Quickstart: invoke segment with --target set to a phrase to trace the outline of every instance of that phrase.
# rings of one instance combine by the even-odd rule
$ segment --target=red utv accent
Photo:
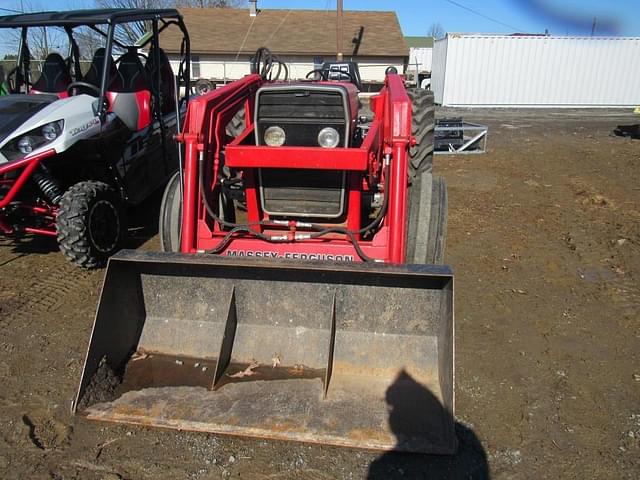
[[[147,73],[136,51],[129,51],[120,58],[117,72],[108,89],[107,96],[109,103],[109,111],[114,112],[131,131],[138,131],[144,129],[151,123],[151,90]]]

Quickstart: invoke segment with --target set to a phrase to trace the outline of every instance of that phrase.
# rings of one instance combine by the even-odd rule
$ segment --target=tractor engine
[[[322,82],[301,84],[277,84],[264,86],[256,93],[255,116],[255,145],[274,146],[320,147],[328,149],[353,146],[356,136],[356,122],[359,104],[356,87],[349,83]],[[259,194],[262,210],[272,217],[299,217],[338,221],[346,215],[346,186],[347,176],[345,171],[288,168],[284,169],[258,169]]]

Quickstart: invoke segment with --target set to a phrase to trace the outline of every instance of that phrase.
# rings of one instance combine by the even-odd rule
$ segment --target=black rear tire
[[[85,268],[96,268],[104,265],[110,256],[117,252],[122,247],[126,234],[126,222],[124,205],[120,197],[114,189],[105,183],[94,181],[83,181],[72,186],[65,192],[60,201],[58,214],[56,219],[57,237],[60,250],[72,264]]]
[[[415,137],[417,144],[410,149],[409,154],[410,159],[409,166],[409,172],[411,176],[415,176],[421,172],[431,172],[433,167],[434,136],[435,122],[435,109],[433,92],[429,90],[419,89],[410,89],[406,91],[412,102],[412,135]]]
[[[182,203],[179,172],[176,172],[167,183],[160,206],[159,229],[161,250],[164,252],[176,252],[180,251],[180,246],[182,214]]]
[[[415,177],[409,191],[409,212],[406,257],[406,262],[414,264],[440,264],[444,263],[444,257],[447,229],[447,196],[446,183],[443,177],[434,177],[431,173],[423,172]]]

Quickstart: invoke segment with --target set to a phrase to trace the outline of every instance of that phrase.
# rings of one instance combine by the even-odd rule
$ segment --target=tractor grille
[[[321,148],[318,144],[318,134],[324,127],[331,127],[337,130],[340,136],[339,146],[348,147],[348,125],[349,113],[345,107],[348,103],[346,90],[336,86],[301,85],[268,87],[259,91],[257,96],[256,117],[256,144],[264,145],[264,134],[267,128],[276,125],[285,131],[285,146],[301,146]],[[309,170],[296,169],[293,164],[291,169],[263,169],[259,172],[261,200],[263,210],[270,215],[295,217],[340,218],[345,212],[345,171]]]
[[[264,144],[264,132],[271,126],[280,126],[285,132],[286,138],[284,146],[318,146],[317,138],[319,131],[326,127],[332,127],[340,133],[340,144],[346,146],[346,120],[348,116],[345,112],[345,94],[334,87],[330,89],[286,89],[278,88],[271,90],[261,91],[258,98],[257,121],[257,144]]]
[[[260,173],[261,191],[263,211],[271,215],[329,218],[336,218],[342,215],[344,208],[343,202],[344,196],[344,181],[345,173],[341,171],[323,170],[279,169],[262,169]]]

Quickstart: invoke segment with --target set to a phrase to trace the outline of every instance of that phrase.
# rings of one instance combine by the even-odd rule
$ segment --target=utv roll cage
[[[190,42],[188,32],[181,15],[176,9],[88,9],[63,12],[53,11],[0,16],[0,28],[8,28],[21,29],[20,41],[17,56],[16,79],[12,93],[18,93],[23,86],[29,92],[30,58],[28,46],[28,29],[34,27],[58,27],[64,29],[69,38],[69,57],[74,63],[75,77],[81,75],[79,64],[79,48],[73,36],[73,28],[82,26],[89,28],[105,38],[105,53],[98,106],[100,115],[103,119],[108,109],[106,96],[112,51],[114,44],[126,51],[133,47],[123,44],[114,37],[116,25],[137,22],[151,22],[151,35],[144,36],[141,43],[136,43],[135,48],[142,49],[148,45],[155,54],[155,65],[160,65],[159,34],[171,25],[175,25],[181,30],[183,37],[180,52],[180,62],[178,72],[178,84],[185,87],[185,97],[187,101],[190,90]],[[151,80],[152,85],[160,85],[160,71],[156,68],[156,78]],[[8,76],[15,72],[9,72]]]

